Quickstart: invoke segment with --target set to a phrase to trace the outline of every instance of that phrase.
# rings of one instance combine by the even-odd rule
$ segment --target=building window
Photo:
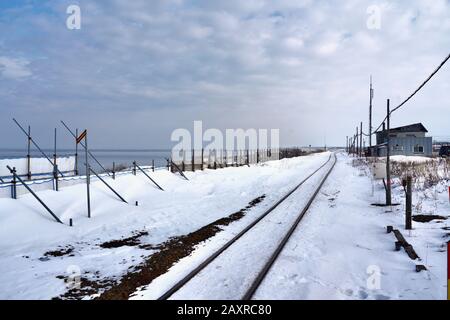
[[[403,145],[395,144],[397,145],[393,145],[392,148],[393,151],[403,151],[404,149]]]
[[[422,145],[420,145],[416,144],[414,147],[414,153],[424,153],[424,149]]]

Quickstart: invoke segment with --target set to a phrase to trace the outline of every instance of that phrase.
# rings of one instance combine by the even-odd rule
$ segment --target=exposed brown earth
[[[226,217],[217,220],[189,234],[180,236],[174,237],[163,243],[156,245],[141,243],[140,238],[149,234],[145,231],[139,231],[130,237],[106,242],[100,245],[103,248],[115,248],[126,245],[129,246],[137,246],[142,249],[155,250],[159,251],[145,258],[145,261],[132,269],[118,280],[114,279],[104,279],[96,281],[81,277],[81,285],[79,289],[72,289],[56,299],[80,299],[86,296],[100,293],[99,300],[125,300],[140,287],[148,284],[156,278],[165,273],[177,262],[181,259],[190,255],[194,250],[197,245],[212,237],[221,230],[225,226],[244,217],[247,211],[257,205],[264,200],[265,194],[254,199],[244,208]]]

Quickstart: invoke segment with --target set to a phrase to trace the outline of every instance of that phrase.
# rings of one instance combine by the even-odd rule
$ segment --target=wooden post
[[[136,176],[136,161],[133,161],[133,165],[132,174]]]
[[[386,205],[389,206],[392,204],[391,201],[391,185],[390,164],[390,113],[390,101],[391,100],[387,99],[387,130],[386,134],[387,138],[386,144],[387,142],[386,151]]]
[[[192,149],[192,162],[191,160],[192,167],[192,171],[195,172],[195,151],[196,150]]]
[[[154,158],[153,160],[152,158],[152,172],[156,171],[155,170]]]
[[[259,163],[259,149],[256,150],[256,154],[257,160],[256,158],[256,163]]]
[[[411,230],[412,228],[412,178],[411,176],[407,176],[406,183],[406,211],[405,220],[406,218],[405,225],[405,229],[407,230]]]
[[[28,137],[27,154],[27,176],[28,180],[31,180],[31,156],[30,152],[31,146],[31,128],[32,127],[28,126]]]
[[[359,130],[357,126],[356,129],[356,156],[359,156]]]

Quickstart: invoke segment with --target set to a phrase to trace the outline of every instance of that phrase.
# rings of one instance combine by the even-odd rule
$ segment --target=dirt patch
[[[443,216],[435,215],[415,215],[413,216],[412,217],[413,221],[418,222],[424,223],[429,222],[435,220],[446,220],[447,218]]]
[[[212,237],[225,226],[242,218],[248,210],[254,207],[264,200],[265,194],[251,201],[245,208],[244,208],[224,218],[219,219],[214,222],[186,235],[174,237],[163,243],[158,245],[146,244],[140,244],[139,238],[145,234],[138,233],[131,237],[108,242],[101,245],[104,248],[112,248],[123,245],[138,245],[139,248],[157,250],[159,251],[146,258],[146,260],[138,266],[130,268],[129,272],[123,276],[120,280],[108,279],[93,281],[81,277],[81,285],[79,289],[71,289],[57,299],[80,299],[85,296],[100,293],[99,300],[127,300],[131,294],[135,292],[137,288],[148,284],[159,276],[165,273],[177,262],[181,259],[191,254],[194,250],[195,246]]]
[[[48,258],[51,257],[59,257],[72,254],[74,250],[74,247],[70,246],[68,246],[63,248],[51,251],[44,253],[44,257]]]
[[[124,246],[135,246],[140,244],[140,238],[148,235],[148,231],[137,231],[139,232],[135,232],[133,236],[127,238],[123,238],[118,240],[114,240],[106,242],[100,244],[100,247],[109,249],[112,248],[116,248]]]

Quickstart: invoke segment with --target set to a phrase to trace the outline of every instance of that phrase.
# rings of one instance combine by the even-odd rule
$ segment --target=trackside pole
[[[101,176],[96,173],[92,168],[89,168],[92,173],[101,181],[117,196],[120,200],[126,203],[128,203],[124,198],[109,185],[105,180],[101,178]]]
[[[137,169],[138,169],[150,180],[161,190],[164,191],[164,189],[160,186],[145,172],[136,162],[135,160],[133,164]]]
[[[88,151],[89,154],[92,158],[102,169],[105,172],[110,176],[110,174],[104,167],[90,151]],[[61,120],[61,122],[63,125],[76,140],[78,136],[74,134],[70,128]],[[85,147],[83,143],[80,140],[79,144],[80,143],[82,147]]]
[[[390,161],[390,99],[387,99],[387,131],[385,134],[387,135],[386,158],[386,205],[389,206],[392,204],[391,201],[391,182]]]
[[[32,142],[33,144],[43,156],[47,159],[49,163],[53,166],[53,162],[50,159],[42,150],[27,132],[28,131],[25,131],[23,127],[19,124],[15,118],[13,118],[13,120],[16,124],[21,130],[30,140],[31,144]],[[65,176],[61,173],[63,172],[59,172],[62,177],[64,177]]]
[[[85,160],[86,176],[87,204],[88,214],[88,218],[91,218],[91,214],[90,197],[90,169],[88,159],[88,147],[87,134],[87,130],[84,131],[85,135],[84,137],[85,141],[85,146],[84,144],[85,150]],[[77,137],[77,141],[78,143],[78,138]],[[81,142],[81,138],[79,141],[80,142]]]
[[[27,179],[30,180],[31,180],[31,156],[30,152],[31,146],[31,128],[32,127],[28,126],[28,135],[27,152]]]
[[[189,180],[184,174],[182,170],[171,160],[170,161],[167,157],[166,159],[170,165],[176,169],[180,174],[181,176],[187,180]]]
[[[14,169],[11,169],[11,167],[7,165],[6,167],[8,168],[13,175],[14,179],[17,179],[38,201],[53,217],[56,221],[62,224],[62,222],[52,211],[34,192],[16,173],[15,167]]]
[[[75,175],[78,176],[78,143],[76,143],[75,148]],[[76,130],[76,137],[78,137],[78,127]]]

